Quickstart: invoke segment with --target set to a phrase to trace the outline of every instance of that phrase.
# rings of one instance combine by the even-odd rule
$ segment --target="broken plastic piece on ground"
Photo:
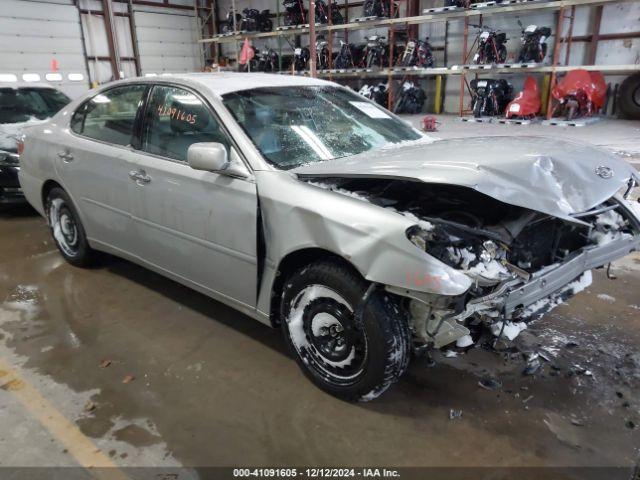
[[[135,378],[133,375],[127,375],[122,381],[123,384],[127,384],[133,382]]]
[[[460,348],[464,348],[474,344],[474,342],[471,336],[469,335],[465,335],[465,336],[458,338],[456,342],[456,346]]]
[[[488,390],[496,390],[502,388],[502,382],[494,378],[490,377],[485,377],[478,382],[478,385],[482,388]]]
[[[523,375],[535,375],[540,370],[542,365],[538,359],[537,358],[527,363],[527,365],[523,371]]]
[[[460,408],[460,410],[450,409],[449,414],[449,419],[452,420],[459,418],[461,418],[463,414],[463,412]]]
[[[571,424],[575,426],[585,426],[585,424],[584,422],[580,420],[575,418],[571,418]]]
[[[497,337],[504,337],[511,341],[515,339],[519,335],[521,331],[527,328],[526,322],[519,322],[515,323],[507,321],[506,323],[502,321],[499,321],[493,324],[492,324],[490,328],[493,335]]]

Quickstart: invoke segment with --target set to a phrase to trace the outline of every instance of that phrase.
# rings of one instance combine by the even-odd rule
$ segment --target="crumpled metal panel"
[[[442,140],[426,145],[395,145],[376,151],[298,167],[292,171],[301,176],[354,177],[371,177],[396,178],[469,187],[500,201],[571,220],[571,214],[585,211],[612,197],[634,175],[640,179],[633,167],[613,154],[595,147],[553,138],[535,137],[478,137],[473,138]]]
[[[407,239],[405,231],[416,222],[397,213],[363,201],[302,182],[289,173],[281,171],[255,171],[265,235],[266,261],[257,309],[264,313],[269,312],[270,295],[277,267],[287,254],[305,248],[320,248],[341,256],[350,262],[367,280],[408,290],[446,295],[457,295],[465,292],[472,285],[472,280],[464,274],[448,266],[421,250]]]

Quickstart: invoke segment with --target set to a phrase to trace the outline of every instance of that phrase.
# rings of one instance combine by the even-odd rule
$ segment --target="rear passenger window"
[[[131,142],[136,115],[146,89],[146,85],[130,85],[114,88],[99,94],[83,104],[74,114],[71,121],[71,128],[74,132],[90,138],[118,145],[129,145]]]
[[[183,161],[187,161],[187,150],[191,144],[203,142],[219,142],[229,148],[230,144],[218,121],[199,97],[185,90],[169,86],[154,86],[146,111],[142,139],[142,149],[147,152]]]

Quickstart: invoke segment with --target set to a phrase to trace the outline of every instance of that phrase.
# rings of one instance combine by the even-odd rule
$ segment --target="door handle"
[[[129,177],[133,180],[139,185],[143,185],[148,183],[151,182],[151,177],[147,175],[145,171],[143,170],[133,170],[129,172]]]
[[[57,153],[58,157],[61,159],[66,163],[72,162],[74,158],[72,154],[68,151],[62,151]]]

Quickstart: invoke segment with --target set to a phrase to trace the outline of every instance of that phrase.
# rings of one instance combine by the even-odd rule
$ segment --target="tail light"
[[[18,154],[20,157],[23,153],[24,149],[24,138],[22,138],[18,140],[17,149]]]

